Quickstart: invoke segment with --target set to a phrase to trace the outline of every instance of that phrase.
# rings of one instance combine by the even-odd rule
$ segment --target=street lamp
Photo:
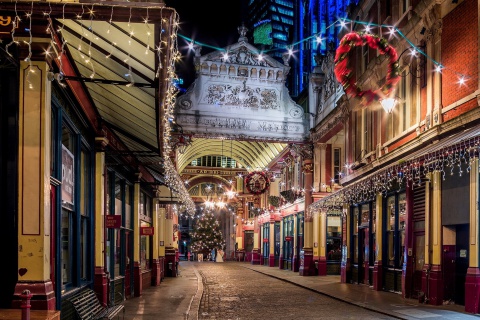
[[[385,111],[385,112],[390,113],[392,112],[398,101],[395,97],[391,98],[388,98],[382,99],[381,98],[380,103]]]

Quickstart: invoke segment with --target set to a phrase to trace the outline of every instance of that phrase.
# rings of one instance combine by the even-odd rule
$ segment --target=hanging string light
[[[452,146],[448,146],[432,152],[428,152],[418,157],[413,158],[379,171],[373,175],[344,188],[339,191],[316,202],[310,205],[309,210],[314,211],[337,209],[345,204],[351,205],[374,200],[377,194],[382,194],[385,198],[389,192],[395,191],[399,191],[404,188],[411,188],[420,186],[425,181],[430,181],[429,175],[434,172],[439,172],[442,180],[446,180],[447,171],[450,176],[457,174],[461,177],[464,171],[470,172],[472,164],[479,157],[480,151],[480,136],[477,132],[472,137],[466,138]]]
[[[472,77],[466,74],[458,72],[452,69],[448,68],[425,53],[421,48],[417,46],[403,34],[401,30],[395,26],[384,24],[376,24],[369,21],[353,20],[346,18],[338,19],[324,29],[326,31],[332,28],[338,27],[342,29],[347,29],[347,24],[352,25],[352,32],[353,30],[353,26],[358,24],[366,26],[364,32],[369,33],[373,31],[373,28],[386,29],[390,37],[398,37],[404,39],[410,47],[412,55],[420,54],[431,61],[435,67],[435,72],[439,72],[450,71],[454,73],[458,76],[458,85],[465,85],[465,82],[472,78]],[[282,50],[286,51],[285,53],[286,57],[290,57],[294,55],[294,48],[303,45],[304,42],[313,40],[318,44],[322,42],[322,36],[319,32],[310,36],[288,45],[282,48],[271,48],[273,49],[263,51],[263,53],[268,53],[273,51]],[[225,49],[210,45],[193,39],[187,36],[178,33],[178,36],[186,41],[189,48],[193,48],[196,45],[211,48],[215,50],[224,52]]]
[[[25,77],[29,89],[33,89],[33,85],[31,81],[30,77],[32,73],[36,73],[32,66],[32,60],[31,62],[32,52],[32,24],[33,4],[33,0],[31,4],[31,9],[29,13],[25,13],[29,21],[29,26],[28,30],[29,34],[29,41],[25,42],[28,46],[28,55],[24,60],[24,61],[29,63],[29,67],[27,72],[26,79]]]

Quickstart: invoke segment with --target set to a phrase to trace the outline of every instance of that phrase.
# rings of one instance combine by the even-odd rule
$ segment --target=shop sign
[[[154,235],[154,227],[141,227],[140,230],[140,235],[142,235],[149,236]]]
[[[62,193],[62,204],[68,204],[73,206],[74,200],[74,181],[75,183],[74,174],[74,155],[62,144],[62,183],[61,187]]]
[[[269,241],[269,239],[268,238],[264,238],[263,241],[264,243],[268,243]]]
[[[108,228],[113,228],[118,229],[121,227],[122,219],[121,215],[107,215],[106,217],[106,221],[105,221],[107,229]]]
[[[12,31],[12,24],[14,21],[14,17],[10,16],[0,16],[0,34],[10,34]],[[18,24],[16,24],[15,27],[16,30],[18,28]]]
[[[293,239],[293,237],[291,236],[286,236],[285,239],[285,241],[292,241]]]

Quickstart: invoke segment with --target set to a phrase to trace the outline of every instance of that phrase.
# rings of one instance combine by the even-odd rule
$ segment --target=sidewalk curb
[[[198,313],[200,305],[200,303],[203,293],[204,290],[203,285],[203,281],[202,277],[197,270],[193,264],[192,266],[193,270],[197,278],[197,289],[194,295],[193,295],[188,308],[185,314],[185,320],[198,320]]]

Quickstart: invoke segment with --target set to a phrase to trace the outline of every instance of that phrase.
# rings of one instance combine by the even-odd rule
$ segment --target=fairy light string
[[[114,5],[113,7],[112,5],[111,10],[110,18],[108,22],[107,34],[110,34],[111,27],[112,25],[114,10]],[[108,59],[112,56],[114,49],[116,45],[117,44],[113,41],[111,41],[110,44],[110,51],[108,55],[106,55],[107,60]]]
[[[447,146],[435,151],[428,152],[422,155],[391,166],[383,170],[378,171],[373,175],[344,188],[333,194],[313,203],[309,208],[310,211],[320,211],[331,210],[345,204],[353,205],[359,203],[375,200],[377,194],[382,194],[385,198],[391,191],[400,191],[407,188],[419,187],[425,181],[430,181],[430,173],[439,172],[442,180],[445,180],[447,175],[453,176],[457,174],[461,177],[465,171],[469,173],[473,164],[480,154],[480,135],[477,134],[472,137],[463,139],[453,146]]]
[[[131,65],[130,58],[131,60],[131,50],[127,50],[128,52],[127,57],[124,61],[124,63],[127,63],[128,68],[128,72],[129,73],[125,74],[125,77],[130,79],[130,83],[125,86],[130,87],[134,86],[135,82],[133,78],[132,70]],[[130,7],[130,10],[129,17],[127,25],[129,28],[129,36],[128,45],[131,46],[132,42],[132,38],[134,34],[134,30],[133,30],[131,22],[132,14],[132,7]]]
[[[29,21],[29,26],[28,30],[29,36],[29,42],[23,41],[27,44],[28,48],[28,55],[24,60],[24,61],[29,63],[29,66],[25,80],[26,80],[29,89],[33,89],[33,84],[30,80],[30,75],[35,72],[33,68],[31,59],[32,55],[32,43],[33,39],[32,34],[32,25],[33,5],[33,0],[31,4],[31,9],[29,13],[26,14],[27,17]]]
[[[11,56],[13,55],[9,52],[9,47],[13,44],[17,44],[18,46],[18,41],[15,40],[15,30],[18,26],[21,20],[18,14],[17,9],[17,2],[15,2],[14,10],[15,12],[15,16],[13,21],[12,22],[12,29],[11,31],[12,41],[5,46],[5,49],[8,55]]]
[[[92,80],[95,76],[95,69],[94,65],[92,61],[91,51],[92,47],[92,39],[94,35],[93,26],[94,9],[94,5],[93,3],[92,7],[89,12],[90,16],[90,23],[89,28],[88,28],[90,33],[89,40],[88,55],[88,59],[84,61],[91,66],[91,72],[90,77]]]
[[[462,84],[469,79],[471,79],[471,76],[454,70],[437,61],[430,56],[423,50],[412,42],[400,29],[393,25],[379,24],[358,20],[354,20],[346,18],[337,19],[337,20],[328,26],[327,26],[325,30],[336,27],[343,28],[347,28],[347,24],[349,23],[353,26],[354,24],[367,26],[366,27],[365,33],[371,33],[371,27],[376,27],[382,29],[387,29],[391,37],[396,35],[400,38],[405,40],[412,50],[412,54],[418,54],[422,55],[427,59],[431,61],[435,67],[435,72],[451,71],[459,77],[459,83]],[[285,48],[275,48],[261,52],[262,54],[274,51],[281,50],[286,51],[289,56],[293,54],[294,48],[300,46],[305,42],[314,39],[319,44],[323,40],[322,33],[316,33],[284,47]],[[178,37],[183,39],[188,43],[188,47],[192,50],[194,45],[198,45],[203,47],[207,47],[221,52],[225,52],[226,48],[220,48],[203,42],[197,41],[187,36],[178,33]]]
[[[147,8],[146,17],[144,20],[144,24],[145,24],[147,38],[146,45],[145,55],[148,55],[150,50],[150,35],[151,37],[150,27],[148,21],[149,23],[149,8]]]
[[[50,34],[50,44],[48,48],[46,49],[45,54],[46,56],[50,56],[51,52],[50,51],[51,48],[55,48],[56,44],[56,42],[54,36],[54,32],[53,24],[52,20],[50,16],[52,12],[52,9],[50,1],[48,4],[49,6],[49,12],[45,12],[43,13],[44,17],[48,20],[48,24],[46,30],[47,33]]]

